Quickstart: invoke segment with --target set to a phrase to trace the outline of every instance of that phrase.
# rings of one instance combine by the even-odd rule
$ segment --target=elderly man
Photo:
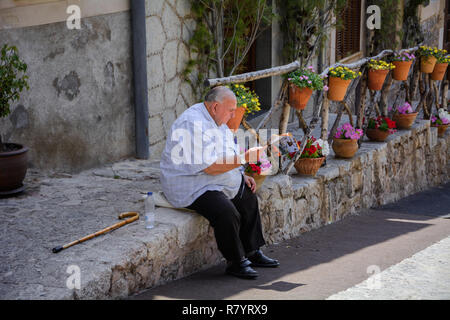
[[[203,103],[196,104],[187,109],[172,125],[160,163],[161,171],[161,180],[163,191],[170,203],[176,207],[193,209],[208,220],[213,228],[218,248],[227,261],[226,273],[242,278],[253,279],[259,275],[252,267],[278,267],[278,261],[265,256],[259,248],[265,244],[263,236],[257,199],[255,195],[256,185],[254,179],[243,175],[240,166],[251,160],[256,160],[264,148],[260,147],[252,148],[242,155],[239,154],[239,147],[226,123],[233,117],[236,109],[236,98],[233,92],[226,87],[220,86],[212,89],[208,92]]]

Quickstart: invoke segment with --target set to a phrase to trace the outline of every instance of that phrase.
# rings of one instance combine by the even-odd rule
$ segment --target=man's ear
[[[215,101],[212,106],[212,111],[213,109],[214,114],[217,113],[218,105],[217,101],[216,103]]]

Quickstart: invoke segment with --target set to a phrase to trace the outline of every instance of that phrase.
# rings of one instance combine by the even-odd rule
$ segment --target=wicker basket
[[[315,176],[322,164],[325,159],[325,157],[321,157],[319,158],[301,158],[296,161],[294,165],[295,168],[299,174],[310,175]]]

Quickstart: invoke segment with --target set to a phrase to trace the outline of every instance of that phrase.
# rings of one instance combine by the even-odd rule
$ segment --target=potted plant
[[[234,92],[237,100],[237,109],[235,112],[235,116],[227,122],[227,126],[233,131],[235,131],[238,129],[243,118],[250,114],[261,110],[260,105],[259,98],[257,94],[245,86],[236,84],[228,85],[226,86]]]
[[[446,131],[450,124],[450,114],[442,108],[440,108],[438,114],[431,117],[431,126],[433,127],[437,127],[438,129],[438,137],[443,137]]]
[[[268,159],[263,156],[261,156],[257,162],[251,163],[246,164],[246,166],[244,170],[244,174],[248,176],[252,176],[255,181],[256,185],[256,190],[259,190],[268,174],[269,174],[272,167],[271,163]]]
[[[431,74],[431,79],[434,80],[443,80],[448,64],[450,61],[450,56],[446,55],[447,51],[448,50],[438,50],[436,57],[437,60],[432,73]]]
[[[20,99],[20,93],[24,88],[29,89],[28,82],[28,76],[24,75],[27,70],[27,65],[19,58],[16,46],[9,46],[5,44],[1,49],[0,60],[0,117],[7,117],[10,113],[10,107],[12,102]],[[0,194],[4,195],[16,193],[22,191],[24,188],[22,183],[27,171],[27,156],[28,148],[20,144],[3,142],[0,134]]]
[[[300,110],[304,110],[314,90],[327,90],[327,86],[324,86],[322,78],[318,74],[314,72],[314,68],[310,66],[306,68],[301,68],[289,73],[286,77],[289,82],[289,102],[290,106],[296,109]]]
[[[396,54],[393,58],[392,64],[396,67],[393,70],[393,78],[394,80],[403,81],[407,80],[408,75],[413,61],[415,59],[415,55],[411,53],[410,55],[408,52],[401,52],[400,54]]]
[[[336,157],[345,158],[352,158],[358,150],[358,141],[363,135],[363,130],[354,128],[350,123],[346,123],[338,128],[333,138],[333,142],[332,147],[335,153]]]
[[[398,107],[395,112],[393,117],[393,121],[395,121],[397,128],[402,129],[407,129],[411,128],[412,125],[417,116],[418,112],[414,112],[411,105],[407,102],[405,102],[402,106]]]
[[[329,148],[327,142],[320,139],[315,139],[313,136],[307,139],[305,147],[300,157],[294,164],[295,168],[299,174],[310,175],[315,176],[329,152]],[[299,149],[301,150],[300,142],[297,142]]]
[[[339,66],[338,67],[330,68],[328,74],[329,78],[328,89],[328,99],[334,101],[342,101],[344,98],[348,87],[351,81],[361,75],[361,72],[355,72],[348,68]]]
[[[368,64],[369,69],[368,76],[368,88],[371,90],[377,90],[375,91],[381,90],[387,75],[390,70],[395,68],[394,64],[381,60],[377,60],[371,59]]]
[[[421,72],[426,73],[432,73],[434,69],[437,59],[435,55],[439,52],[437,48],[432,48],[428,46],[420,46],[418,52],[421,58]]]
[[[381,142],[385,141],[387,137],[391,134],[395,132],[396,125],[395,121],[394,121],[387,117],[378,116],[377,118],[373,118],[369,119],[369,121],[367,129],[366,134],[369,139],[373,141]]]

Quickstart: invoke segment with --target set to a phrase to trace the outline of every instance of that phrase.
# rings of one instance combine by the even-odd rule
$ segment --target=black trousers
[[[231,200],[227,198],[223,192],[217,191],[207,191],[199,197],[187,208],[194,210],[208,220],[213,228],[218,248],[227,261],[238,261],[248,253],[258,249],[266,243],[263,236],[257,197],[245,183],[243,178],[237,195]]]

